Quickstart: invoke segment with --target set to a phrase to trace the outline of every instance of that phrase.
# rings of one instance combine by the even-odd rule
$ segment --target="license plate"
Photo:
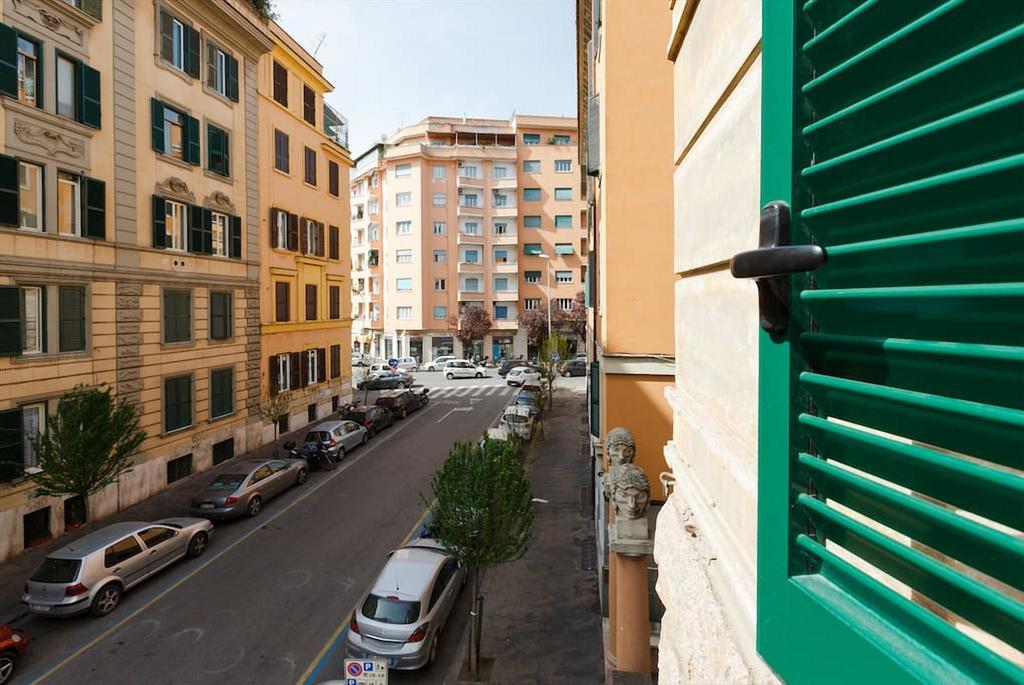
[[[30,604],[30,609],[35,611],[48,612],[51,607],[47,605]]]
[[[202,503],[200,506],[201,509],[212,509],[214,508],[214,504],[212,503]]]

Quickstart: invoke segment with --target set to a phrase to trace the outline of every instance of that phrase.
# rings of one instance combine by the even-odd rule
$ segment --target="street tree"
[[[371,379],[370,366],[352,366],[352,373],[353,394],[363,385],[362,390],[364,395],[363,404],[367,404],[369,392],[368,381]]]
[[[288,412],[291,406],[291,400],[290,393],[286,391],[282,391],[275,394],[269,394],[263,397],[257,407],[257,413],[259,417],[264,424],[271,424],[274,428],[274,442],[276,451],[276,443],[279,437],[279,419]]]
[[[580,291],[575,296],[569,308],[557,307],[553,315],[559,329],[574,333],[582,340],[586,339],[588,320],[588,311],[585,302],[584,292]]]
[[[548,315],[546,309],[523,309],[519,311],[518,320],[519,327],[526,332],[528,347],[532,349],[538,348],[547,335],[548,325]]]
[[[537,361],[541,371],[541,379],[544,384],[549,408],[553,400],[553,392],[555,380],[558,376],[558,366],[560,362],[566,360],[569,348],[567,339],[557,331],[553,331],[551,336],[546,338],[541,345]]]
[[[490,315],[486,310],[478,306],[472,305],[464,308],[458,316],[453,315],[449,320],[449,324],[456,329],[455,335],[463,346],[464,356],[468,356],[467,350],[472,349],[473,345],[484,338],[490,330],[492,323]]]
[[[455,443],[443,465],[435,473],[431,482],[435,498],[431,527],[432,533],[469,573],[471,581],[470,672],[475,675],[479,668],[483,598],[480,592],[480,573],[487,568],[517,559],[524,554],[531,539],[534,513],[530,483],[517,445],[507,441],[485,439],[482,444],[468,443]]]
[[[123,399],[115,400],[109,386],[103,385],[93,389],[80,384],[60,399],[54,415],[48,418],[46,429],[31,439],[41,470],[35,477],[38,494],[51,496],[70,495],[80,496],[84,505],[86,520],[90,520],[89,497],[115,482],[134,465],[132,457],[146,438],[146,432],[141,428],[135,407]]]

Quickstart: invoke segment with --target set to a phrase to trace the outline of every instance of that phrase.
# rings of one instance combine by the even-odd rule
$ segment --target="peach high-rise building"
[[[378,356],[383,332],[382,303],[381,244],[381,223],[383,160],[383,144],[378,143],[361,155],[356,161],[351,185],[352,227],[351,261],[352,267],[352,333],[353,353]]]
[[[369,348],[355,348],[381,358],[411,356],[423,363],[444,354],[499,357],[524,356],[530,352],[525,332],[517,324],[522,309],[569,308],[575,295],[584,289],[586,240],[577,156],[577,120],[573,118],[517,115],[510,120],[431,117],[402,129],[384,143],[375,146],[377,161],[354,174],[353,193],[364,192],[361,185],[376,175],[380,214],[379,247],[367,246],[366,263],[375,256],[381,275],[367,277],[367,287],[379,277],[379,304],[355,292],[353,311],[357,313],[361,302],[379,312],[379,328],[369,333]],[[461,348],[451,319],[472,304],[486,309],[492,318],[491,331],[473,350]],[[375,221],[367,219],[367,241]],[[373,201],[367,185],[366,205]]]

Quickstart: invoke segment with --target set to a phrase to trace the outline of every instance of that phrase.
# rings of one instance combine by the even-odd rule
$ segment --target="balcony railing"
[[[324,101],[324,114],[323,112],[324,130],[326,135],[346,149],[349,147],[349,121]]]

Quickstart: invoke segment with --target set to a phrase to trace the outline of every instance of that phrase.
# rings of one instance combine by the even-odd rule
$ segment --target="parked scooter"
[[[306,460],[312,468],[314,466],[327,471],[333,470],[335,466],[335,462],[324,443],[308,442],[301,448],[297,447],[296,443],[290,440],[284,444],[285,449],[288,449],[291,457]]]
[[[426,407],[429,401],[428,392],[429,394],[429,388],[423,388],[420,394],[421,395],[420,400],[421,407]]]

